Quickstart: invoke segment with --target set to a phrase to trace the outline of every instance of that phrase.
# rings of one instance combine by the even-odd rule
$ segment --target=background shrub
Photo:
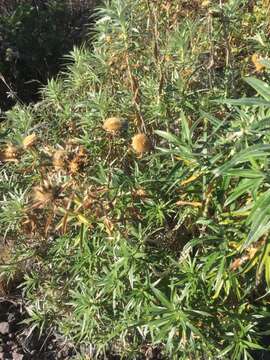
[[[56,75],[63,64],[63,55],[67,53],[72,48],[74,44],[79,44],[86,38],[87,30],[86,25],[89,25],[90,20],[91,10],[96,2],[92,1],[75,1],[77,2],[48,0],[44,1],[9,1],[0,3],[0,71],[1,75],[0,88],[1,110],[5,109],[14,103],[18,99],[23,102],[28,102],[38,100],[38,90],[42,84],[46,83],[47,79]]]

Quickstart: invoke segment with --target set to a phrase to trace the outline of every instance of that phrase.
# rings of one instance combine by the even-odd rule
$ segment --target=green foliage
[[[147,359],[156,348],[168,359],[252,359],[254,352],[264,348],[263,337],[269,322],[270,261],[269,256],[270,203],[268,167],[270,150],[269,143],[270,96],[268,63],[265,59],[259,72],[249,58],[256,51],[264,58],[270,45],[262,34],[268,25],[263,2],[252,7],[248,1],[230,1],[225,4],[171,1],[163,2],[114,0],[106,3],[99,10],[92,52],[84,48],[74,50],[67,56],[73,62],[58,79],[50,80],[42,90],[42,101],[31,107],[18,106],[6,113],[6,122],[2,127],[1,176],[8,180],[1,188],[3,209],[0,213],[0,224],[10,237],[18,239],[14,254],[15,266],[3,266],[3,272],[10,275],[25,258],[28,266],[22,286],[29,310],[28,326],[43,328],[49,325],[76,343],[91,345],[96,355],[111,352],[130,359],[143,356]],[[135,154],[134,135],[142,132],[146,134],[153,147]],[[106,131],[103,125],[105,119],[119,117],[127,122],[129,126],[117,131]]]

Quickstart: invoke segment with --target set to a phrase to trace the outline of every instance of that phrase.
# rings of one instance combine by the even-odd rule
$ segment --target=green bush
[[[269,322],[269,183],[268,168],[270,151],[269,138],[270,91],[268,85],[269,63],[266,56],[270,44],[264,36],[268,24],[263,1],[251,8],[249,1],[230,1],[226,4],[170,1],[164,2],[112,0],[99,9],[93,51],[83,48],[74,50],[68,57],[73,63],[59,79],[49,81],[42,91],[43,100],[34,106],[17,106],[6,113],[6,123],[1,127],[2,150],[0,223],[8,243],[15,244],[12,265],[3,265],[3,274],[12,278],[19,269],[25,269],[25,277],[22,287],[29,314],[28,325],[33,328],[51,327],[75,343],[91,345],[93,356],[110,352],[126,358],[154,358],[156,349],[168,359],[252,359],[255,351],[262,350]],[[147,136],[144,142],[136,143],[138,133]],[[118,124],[118,132],[107,124]]]

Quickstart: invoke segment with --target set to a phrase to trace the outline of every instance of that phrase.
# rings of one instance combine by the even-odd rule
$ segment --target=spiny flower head
[[[132,147],[136,153],[141,154],[150,151],[151,147],[151,143],[149,138],[143,133],[138,133],[140,134],[136,134],[132,139]]]
[[[46,181],[45,180],[43,185],[37,186],[33,188],[32,197],[34,205],[34,207],[41,208],[45,207],[47,205],[52,203],[57,199],[59,195],[61,190],[61,186],[55,186],[50,183]]]
[[[125,122],[121,119],[117,117],[110,117],[105,120],[103,124],[103,129],[108,132],[111,133],[115,133],[121,130],[122,130],[125,125]]]

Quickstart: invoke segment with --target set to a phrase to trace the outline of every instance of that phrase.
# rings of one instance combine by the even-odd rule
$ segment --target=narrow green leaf
[[[159,136],[165,139],[171,143],[173,143],[177,145],[182,145],[180,139],[178,138],[174,135],[170,133],[164,131],[158,130],[153,131]]]
[[[231,176],[247,178],[252,179],[256,179],[261,178],[262,180],[265,176],[262,171],[251,169],[231,169],[227,171],[226,170],[226,175]]]
[[[246,345],[250,348],[254,349],[258,349],[262,350],[265,348],[260,345],[255,343],[253,343],[251,342],[246,340],[242,340],[241,342]]]
[[[152,290],[157,298],[161,303],[164,306],[170,310],[174,310],[174,308],[172,304],[164,295],[161,291],[153,287],[152,286]]]
[[[256,180],[252,179],[245,179],[241,181],[239,185],[238,185],[227,199],[224,205],[226,206],[230,204],[244,194],[244,193],[252,191],[256,188],[261,184],[263,179],[260,179],[260,178]]]
[[[263,106],[270,107],[270,101],[267,101],[260,98],[243,98],[239,99],[235,99],[221,100],[217,101],[222,104],[224,104],[236,106]]]
[[[242,163],[247,161],[251,158],[255,158],[256,159],[270,155],[270,145],[266,144],[258,144],[260,145],[255,145],[251,146],[237,154],[229,161],[220,167],[216,169],[213,171],[216,176],[218,176],[222,174],[226,174],[228,170],[230,170],[235,166]]]
[[[262,96],[266,101],[270,101],[270,89],[269,85],[265,82],[261,80],[254,77],[249,77],[245,79],[244,79],[250,86],[258,92],[258,94]]]
[[[262,130],[269,129],[270,127],[270,117],[265,117],[267,118],[264,118],[258,121],[252,123],[251,125],[251,129],[254,130]]]

